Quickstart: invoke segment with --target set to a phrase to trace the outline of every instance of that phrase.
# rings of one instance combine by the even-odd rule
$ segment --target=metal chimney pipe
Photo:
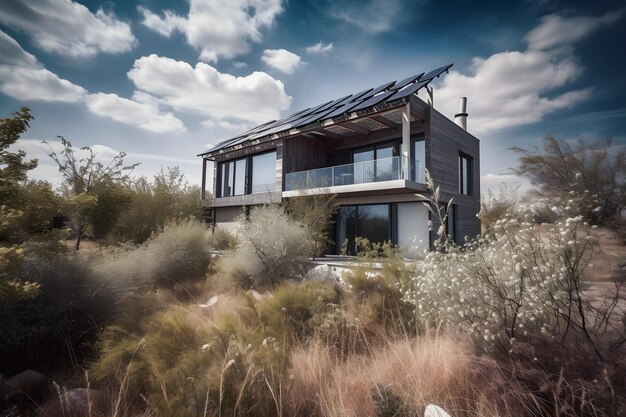
[[[462,97],[460,98],[459,107],[459,111],[460,112],[455,115],[455,123],[461,127],[465,130],[467,130],[467,119],[468,115],[467,110],[467,97]]]

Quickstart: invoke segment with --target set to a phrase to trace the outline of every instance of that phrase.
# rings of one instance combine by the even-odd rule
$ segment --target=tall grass
[[[474,356],[470,342],[457,340],[449,335],[433,334],[416,339],[389,340],[385,345],[375,347],[366,354],[353,354],[342,360],[333,348],[318,342],[298,349],[292,354],[290,379],[283,399],[288,415],[333,417],[344,416],[407,415],[422,415],[427,404],[437,404],[450,411],[456,416],[479,417],[541,415],[529,405],[530,395],[510,380],[510,376],[493,360]]]

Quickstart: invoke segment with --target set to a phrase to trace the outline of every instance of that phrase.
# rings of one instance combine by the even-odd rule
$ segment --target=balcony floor
[[[375,191],[392,193],[403,192],[422,192],[426,191],[426,185],[409,180],[399,179],[400,180],[381,181],[355,184],[332,186],[328,187],[304,189],[282,192],[282,197],[285,198],[310,195],[331,194],[358,193]]]

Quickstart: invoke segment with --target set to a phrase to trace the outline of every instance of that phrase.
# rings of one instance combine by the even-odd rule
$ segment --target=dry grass
[[[471,345],[448,336],[432,335],[411,340],[390,341],[385,347],[375,348],[367,355],[351,355],[346,359],[341,359],[333,349],[318,343],[296,350],[291,357],[291,374],[283,401],[286,415],[297,416],[352,417],[386,415],[422,415],[427,404],[438,404],[456,416],[481,417],[535,415],[531,409],[523,404],[533,399],[521,389],[504,392],[504,387],[516,386],[494,361],[486,358],[479,358],[471,353]]]

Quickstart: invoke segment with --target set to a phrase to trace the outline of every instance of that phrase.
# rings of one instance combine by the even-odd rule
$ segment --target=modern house
[[[461,108],[454,123],[432,107],[433,92],[429,82],[448,71],[452,64],[434,70],[339,98],[295,113],[282,119],[267,122],[231,139],[225,140],[201,155],[203,162],[203,202],[208,220],[216,227],[229,228],[235,225],[234,220],[244,210],[255,205],[281,201],[295,196],[328,193],[334,194],[337,210],[334,235],[335,247],[328,250],[337,254],[346,240],[351,251],[357,236],[367,237],[372,242],[391,241],[408,250],[428,248],[435,236],[428,229],[429,213],[416,194],[426,192],[425,173],[426,168],[440,188],[442,202],[453,200],[446,230],[458,243],[479,234],[480,185],[479,140],[466,131],[465,97],[461,102]],[[206,198],[207,164],[213,160],[212,197]],[[429,95],[428,103],[416,95],[423,88]]]

